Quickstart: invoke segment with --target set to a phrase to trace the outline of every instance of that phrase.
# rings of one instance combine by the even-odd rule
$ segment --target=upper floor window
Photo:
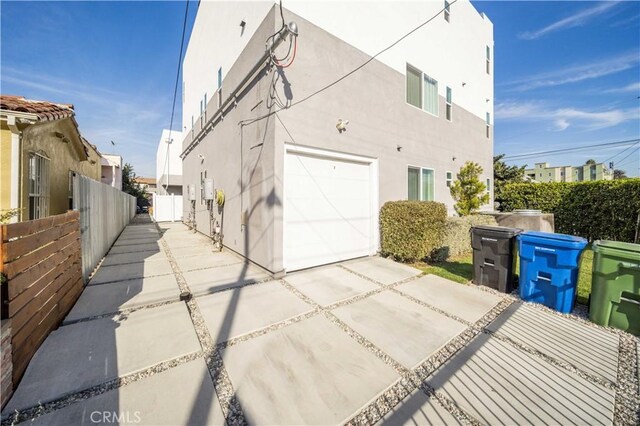
[[[221,66],[218,70],[217,75],[217,85],[218,89],[220,89],[222,85],[222,68]]]
[[[406,73],[406,102],[425,111],[438,116],[438,82],[421,71],[407,64]]]
[[[486,115],[486,137],[489,138],[490,138],[490,127],[491,123],[490,121],[491,117],[489,112],[487,112]]]
[[[444,2],[444,19],[448,22],[450,22],[450,3],[446,0]]]
[[[452,120],[452,90],[450,87],[446,87],[446,119],[450,121]]]
[[[450,188],[453,182],[453,174],[451,171],[447,171],[446,174],[446,186]]]
[[[486,73],[489,74],[490,74],[491,64],[491,48],[488,46],[486,46]]]

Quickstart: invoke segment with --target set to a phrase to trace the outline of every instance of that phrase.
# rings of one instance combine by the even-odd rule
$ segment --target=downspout
[[[10,205],[10,209],[18,209],[20,206],[20,192],[22,177],[22,167],[19,166],[22,159],[21,146],[21,133],[17,126],[16,117],[10,114],[7,118],[7,124],[11,132],[11,182]],[[20,211],[19,215],[13,216],[10,220],[11,223],[15,223],[22,219],[23,212]]]

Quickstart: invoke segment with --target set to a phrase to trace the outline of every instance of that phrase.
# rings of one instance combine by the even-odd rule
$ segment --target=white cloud
[[[594,79],[621,72],[636,67],[640,62],[640,56],[637,51],[633,51],[612,57],[588,63],[562,67],[551,71],[535,74],[507,82],[503,85],[517,91],[524,91],[544,87],[551,87],[580,82],[587,80]]]
[[[640,108],[620,109],[605,111],[587,111],[574,108],[552,108],[541,103],[523,102],[525,103],[511,102],[507,102],[496,105],[495,110],[496,119],[509,120],[532,121],[546,121],[550,123],[550,129],[558,131],[564,131],[570,126],[574,126],[591,130],[613,127],[625,122],[635,120],[640,120]]]
[[[533,40],[553,32],[584,25],[592,19],[598,17],[618,4],[618,2],[602,2],[590,8],[581,11],[571,16],[564,18],[538,30],[523,33],[519,34],[519,38],[527,40]]]
[[[625,86],[618,88],[609,89],[604,91],[604,93],[640,93],[640,82],[634,82],[636,83],[631,83]]]

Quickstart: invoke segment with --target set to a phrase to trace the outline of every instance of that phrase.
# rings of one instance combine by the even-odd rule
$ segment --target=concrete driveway
[[[112,248],[63,325],[49,336],[32,360],[18,389],[3,411],[3,424],[29,420],[39,424],[145,424],[154,425],[246,423],[255,424],[542,424],[635,424],[638,407],[637,340],[629,335],[589,324],[577,317],[561,315],[486,289],[458,284],[382,258],[360,259],[289,274],[276,281],[264,271],[229,252],[214,252],[209,240],[179,224],[144,223],[128,226]],[[194,297],[182,302],[179,294],[189,292]]]

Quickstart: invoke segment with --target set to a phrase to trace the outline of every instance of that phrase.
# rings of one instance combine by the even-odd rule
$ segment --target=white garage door
[[[296,151],[288,151],[285,156],[284,201],[284,266],[287,271],[291,271],[372,254],[376,252],[377,183],[373,164],[370,160],[347,156],[341,158],[313,155]]]

